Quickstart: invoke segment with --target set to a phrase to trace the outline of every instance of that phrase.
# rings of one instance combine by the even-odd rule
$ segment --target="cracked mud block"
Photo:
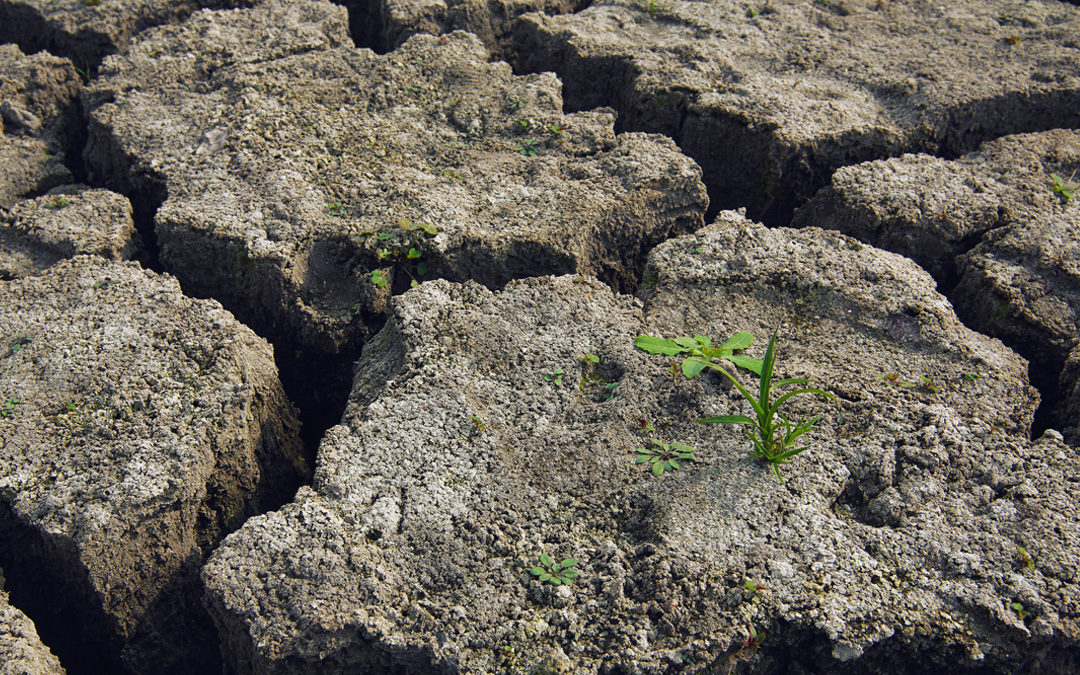
[[[124,197],[116,193],[80,185],[72,185],[58,188],[39,198],[19,202],[7,213],[0,212],[0,280],[39,274],[57,261],[82,254],[98,255],[111,260],[133,259],[142,248],[135,230],[130,202]]]
[[[0,42],[18,43],[27,53],[45,50],[70,58],[81,68],[92,69],[107,55],[124,49],[134,34],[151,26],[179,22],[197,9],[207,7],[220,8],[254,4],[248,0],[0,0]]]
[[[784,224],[794,208],[813,195],[839,166],[910,152],[956,155],[973,150],[980,142],[1006,134],[1080,125],[1080,8],[1054,1],[1020,5],[1004,0],[975,0],[938,4],[892,0],[744,2],[668,2],[655,5],[629,0],[603,0],[574,16],[525,15],[514,32],[519,65],[528,71],[554,70],[564,82],[567,100],[575,110],[606,104],[619,110],[621,128],[667,133],[701,165],[715,206],[744,206],[771,224]]]
[[[398,47],[413,35],[420,33],[439,35],[457,30],[463,30],[477,35],[495,58],[510,60],[512,53],[509,48],[513,25],[518,17],[529,12],[543,12],[549,15],[565,14],[580,9],[589,0],[500,0],[493,2],[484,0],[352,0],[340,2],[349,7],[352,35],[357,44],[371,47],[381,53]]]
[[[3,570],[0,570],[0,675],[62,675],[66,672],[56,657],[41,641],[33,623],[26,615],[8,603],[7,593],[3,591],[4,581]]]
[[[0,208],[10,207],[18,199],[40,194],[58,185],[71,181],[71,174],[63,163],[65,153],[79,133],[80,122],[77,110],[80,81],[69,61],[44,53],[24,55],[16,45],[4,44],[0,46]]]
[[[933,275],[947,289],[957,282],[956,258],[975,247],[985,233],[1001,227],[1023,229],[1057,214],[1080,214],[1067,196],[1055,191],[1055,175],[1066,185],[1080,166],[1080,131],[1055,130],[1044,132],[1008,136],[983,144],[980,149],[952,161],[919,153],[847,166],[835,171],[829,184],[793,215],[792,227],[811,225],[841,231],[869,244],[908,256]]]
[[[1057,399],[1057,378],[1067,354],[1080,340],[1080,243],[1080,200],[1072,194],[1080,164],[1080,131],[1058,130],[1009,136],[985,144],[977,151],[953,161],[922,155],[911,155],[845,167],[834,174],[831,183],[795,214],[793,225],[814,225],[838,229],[870,243],[907,255],[930,271],[950,293],[959,315],[971,326],[1006,342],[1032,361],[1033,376],[1043,392]]]
[[[658,246],[651,254],[641,302],[581,276],[513,281],[499,292],[438,279],[393,299],[384,330],[366,345],[343,422],[329,431],[319,451],[315,482],[285,508],[251,519],[216,550],[204,570],[208,605],[222,633],[226,658],[238,671],[267,673],[724,672],[747,659],[764,672],[893,672],[898,658],[913,658],[929,669],[1013,672],[1033,665],[1070,670],[1077,645],[1077,456],[1053,431],[1035,444],[1026,440],[1036,400],[1022,359],[996,341],[963,328],[929,276],[908,260],[818,228],[774,231],[727,212],[714,226]],[[784,484],[750,454],[748,442],[736,428],[695,423],[703,415],[746,413],[746,405],[716,373],[690,381],[669,371],[669,359],[634,350],[635,336],[707,334],[715,340],[746,329],[760,338],[747,353],[761,358],[769,332],[781,321],[779,377],[807,376],[838,395],[838,406],[800,399],[791,414],[825,414],[806,451],[784,468]],[[633,458],[652,438],[691,445],[696,459],[658,477]],[[547,586],[530,573],[544,555],[575,559],[580,576],[569,585]],[[768,636],[760,652],[749,642],[748,625]]]
[[[506,63],[490,63],[478,39],[461,31],[439,37],[420,35],[386,56],[351,48],[329,48],[343,40],[344,10],[322,3],[268,3],[247,11],[201,13],[182,26],[148,30],[124,56],[108,58],[89,96],[92,117],[87,159],[91,176],[133,197],[156,190],[168,195],[155,218],[163,265],[195,295],[214,296],[261,332],[331,355],[358,348],[380,322],[386,299],[417,281],[440,277],[499,286],[516,277],[575,272],[594,274],[619,288],[634,288],[647,249],[674,233],[699,227],[707,202],[698,167],[668,139],[638,133],[615,136],[611,111],[563,115],[559,81],[551,74],[515,77]],[[251,43],[267,56],[254,61],[245,47]]]
[[[223,535],[257,510],[273,507],[289,496],[302,475],[296,419],[278,381],[271,348],[214,302],[184,298],[175,279],[144,271],[133,263],[114,263],[95,256],[81,256],[55,264],[43,275],[0,283],[0,541],[0,553],[13,603],[33,617],[44,639],[69,665],[78,663],[82,672],[212,672],[219,658],[213,628],[199,604],[201,562]]]

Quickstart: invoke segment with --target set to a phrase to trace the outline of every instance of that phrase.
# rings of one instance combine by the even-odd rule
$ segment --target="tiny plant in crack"
[[[650,447],[636,449],[636,464],[650,463],[652,472],[656,477],[680,468],[680,462],[695,461],[694,448],[677,442],[665,443],[657,439],[650,439]]]
[[[377,236],[376,259],[386,267],[373,270],[368,273],[371,283],[377,287],[387,286],[390,282],[389,274],[391,269],[396,269],[405,273],[410,281],[410,287],[418,286],[422,277],[427,274],[428,268],[421,249],[423,239],[436,236],[439,230],[431,224],[415,222],[405,218],[398,218],[398,228],[383,228],[376,232],[368,232]]]
[[[810,446],[797,444],[802,437],[816,429],[821,416],[804,417],[794,422],[779,411],[793,397],[800,395],[816,395],[831,401],[834,395],[814,387],[802,387],[785,393],[773,400],[773,391],[782,387],[807,384],[807,378],[790,378],[773,380],[776,355],[777,328],[772,335],[762,364],[758,397],[753,396],[730,372],[718,365],[709,363],[709,367],[718,371],[729,379],[752,408],[754,416],[736,415],[726,415],[701,418],[698,422],[742,425],[745,436],[752,442],[755,457],[762,459],[769,463],[778,479],[783,482],[779,466],[790,462],[791,458],[806,450]]]
[[[544,380],[553,383],[557,388],[562,386],[563,383],[562,378],[565,373],[564,369],[556,369],[544,375]]]
[[[537,577],[540,582],[544,582],[556,586],[569,584],[581,574],[574,568],[578,561],[573,558],[568,558],[557,563],[546,553],[542,553],[540,557],[540,565],[530,568],[530,574]]]

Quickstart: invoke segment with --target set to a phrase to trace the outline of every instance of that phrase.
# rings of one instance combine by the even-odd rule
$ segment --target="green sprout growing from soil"
[[[16,404],[20,403],[19,399],[12,397],[8,397],[0,407],[0,417],[10,417],[14,410]]]
[[[665,443],[657,439],[650,439],[651,447],[637,449],[636,464],[651,463],[652,473],[656,476],[661,476],[665,471],[669,472],[680,468],[680,462],[694,461],[694,448],[677,442]]]
[[[804,387],[782,394],[774,401],[772,397],[773,391],[782,387],[807,384],[808,378],[789,378],[774,380],[774,369],[776,358],[776,341],[779,328],[772,335],[762,364],[758,397],[753,396],[732,374],[722,367],[710,362],[705,365],[723,374],[750,404],[754,413],[753,417],[742,415],[726,415],[701,418],[698,422],[742,425],[744,433],[753,444],[754,456],[768,462],[779,480],[784,481],[779,468],[781,464],[789,463],[792,457],[808,449],[809,445],[797,446],[796,442],[802,437],[818,428],[817,423],[822,416],[804,417],[794,422],[779,411],[781,407],[795,396],[810,394],[820,396],[828,400],[834,400],[834,395],[814,387]]]
[[[567,558],[557,564],[547,553],[542,553],[540,557],[540,565],[530,569],[530,574],[537,576],[538,580],[556,586],[569,584],[580,575],[579,571],[572,568],[579,562],[573,558]]]
[[[1051,191],[1058,197],[1062,204],[1068,204],[1073,198],[1077,185],[1071,182],[1076,173],[1075,170],[1069,179],[1064,179],[1059,175],[1055,173],[1051,173]]]

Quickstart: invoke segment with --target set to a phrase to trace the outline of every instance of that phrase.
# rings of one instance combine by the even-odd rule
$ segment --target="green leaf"
[[[578,562],[578,560],[573,558],[568,558],[563,560],[563,561],[559,563],[559,569],[566,569],[575,566]]]
[[[406,254],[406,259],[416,259],[422,257],[420,251],[415,248],[409,248]]]
[[[640,336],[634,339],[634,345],[638,348],[652,354],[671,355],[675,355],[689,351],[670,340],[649,336]]]
[[[750,333],[744,332],[737,332],[720,345],[719,349],[729,350],[733,351],[746,349],[751,346],[754,338]]]
[[[676,458],[672,458],[667,461],[667,463],[670,469],[679,469],[680,467]]]
[[[747,416],[739,415],[724,415],[722,416],[716,416],[698,419],[698,423],[740,424],[754,425],[755,421]]]
[[[694,349],[698,347],[698,342],[692,338],[688,337],[679,337],[674,339],[674,342],[688,350]]]
[[[760,376],[762,368],[762,360],[741,355],[733,355],[724,356],[724,358],[739,367],[750,371]]]
[[[417,264],[416,269],[416,274],[419,276],[425,276],[428,270],[428,266],[426,262],[421,261]]]
[[[767,410],[769,405],[769,396],[776,355],[776,349],[775,345],[779,327],[777,327],[771,337],[763,363],[760,377],[759,404],[762,410]]]
[[[540,582],[546,582],[558,585],[557,584],[556,577],[547,572],[543,572],[539,577]]]
[[[427,235],[432,236],[437,235],[438,231],[436,227],[432,225],[423,223],[419,223],[418,225]]]
[[[548,579],[543,579],[552,585],[558,586],[564,583],[560,577],[556,575],[549,575]]]
[[[382,241],[385,241],[393,238],[394,235],[391,233],[382,233],[378,235],[378,239]]]
[[[532,574],[536,576],[542,576],[546,572],[540,567],[533,567],[528,571]]]
[[[775,382],[771,385],[774,389],[780,387],[792,384],[805,384],[810,380],[807,378],[787,378]]]
[[[691,379],[699,375],[702,370],[709,365],[708,361],[699,357],[689,357],[684,359],[682,365],[682,372],[686,378]]]
[[[370,278],[372,283],[377,287],[385,287],[388,283],[382,271],[377,269],[370,272]]]
[[[552,558],[546,553],[541,553],[540,560],[543,565],[550,569],[554,562]]]
[[[639,464],[647,462],[651,459],[651,454],[647,454],[645,455],[641,455],[636,458],[635,463]]]
[[[712,347],[712,342],[710,338],[706,336],[702,335],[695,335],[694,340],[704,348],[707,349]]]
[[[568,569],[562,573],[564,577],[566,577],[569,579],[575,579],[580,576],[580,572],[575,569]]]
[[[661,476],[664,472],[664,463],[658,459],[653,463],[652,469],[652,473],[656,476]]]

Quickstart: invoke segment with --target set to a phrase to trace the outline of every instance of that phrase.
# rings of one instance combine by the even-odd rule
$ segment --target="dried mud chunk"
[[[393,299],[386,326],[365,348],[346,415],[323,439],[314,483],[283,509],[251,519],[215,552],[204,570],[208,602],[234,668],[264,672],[496,672],[550,668],[568,672],[666,672],[678,661],[711,673],[756,655],[746,626],[765,632],[773,649],[806,670],[891,670],[905,656],[943,668],[974,667],[1003,672],[1045,662],[1068,669],[1076,604],[1076,454],[1053,432],[1034,444],[1026,439],[1037,398],[1026,382],[1026,363],[998,342],[964,328],[926,273],[906,259],[821,229],[771,230],[729,212],[696,235],[664,242],[650,254],[642,304],[583,277],[535,278],[511,282],[501,291],[437,280]],[[747,329],[759,338],[747,353],[760,358],[765,337],[783,319],[778,377],[806,376],[840,396],[839,408],[801,399],[791,414],[826,414],[807,451],[784,468],[785,484],[754,458],[738,428],[695,423],[703,415],[744,413],[747,405],[720,377],[673,378],[666,359],[633,348],[635,336],[705,334],[717,339]],[[696,459],[657,478],[633,458],[653,438],[693,446]],[[577,580],[556,588],[530,573],[544,555],[576,559]],[[596,369],[617,384],[610,399],[590,395]]]
[[[205,73],[177,57],[176,70],[143,57],[148,45],[160,45],[165,54],[216,52],[219,31],[245,40],[266,34],[270,3],[247,12],[203,13],[190,26],[152,31],[135,43],[127,57],[109,59],[89,99],[103,102],[93,110],[88,158],[92,175],[123,191],[125,185],[148,190],[158,180],[169,196],[155,216],[162,261],[195,295],[212,295],[260,330],[327,354],[356,349],[380,323],[388,296],[429,278],[472,279],[495,288],[516,277],[575,272],[594,274],[618,288],[633,289],[647,249],[672,234],[700,227],[707,200],[698,168],[668,139],[640,134],[615,135],[610,110],[563,115],[559,82],[551,74],[516,77],[505,63],[490,63],[479,40],[460,31],[442,37],[416,36],[386,57],[355,49],[324,49],[251,63],[224,60]],[[128,157],[134,168],[122,176],[112,171]]]
[[[911,2],[786,2],[751,5],[737,1],[648,3],[631,0],[606,0],[570,16],[525,15],[515,30],[515,49],[523,71],[555,71],[565,84],[567,101],[573,110],[608,104],[619,111],[621,128],[666,133],[701,165],[714,203],[722,208],[742,206],[771,224],[785,224],[792,210],[826,184],[833,170],[848,164],[910,152],[956,155],[973,150],[982,141],[1011,133],[1080,126],[1080,60],[1075,36],[1080,33],[1080,9],[1059,2],[1019,6],[1006,0],[954,3],[944,6]]]
[[[130,201],[113,192],[75,185],[58,188],[39,198],[20,202],[6,215],[0,215],[0,278],[7,279],[38,274],[59,260],[81,254],[95,254],[113,260],[132,259],[141,248],[132,218]]]
[[[48,644],[66,659],[97,672],[197,672],[213,667],[218,659],[214,635],[198,602],[201,592],[197,574],[203,558],[228,530],[257,510],[281,503],[302,476],[296,418],[282,392],[270,347],[213,302],[185,298],[175,280],[142,270],[134,263],[114,263],[95,256],[80,256],[58,263],[40,276],[0,283],[0,428],[0,554],[14,602],[34,617]]]

